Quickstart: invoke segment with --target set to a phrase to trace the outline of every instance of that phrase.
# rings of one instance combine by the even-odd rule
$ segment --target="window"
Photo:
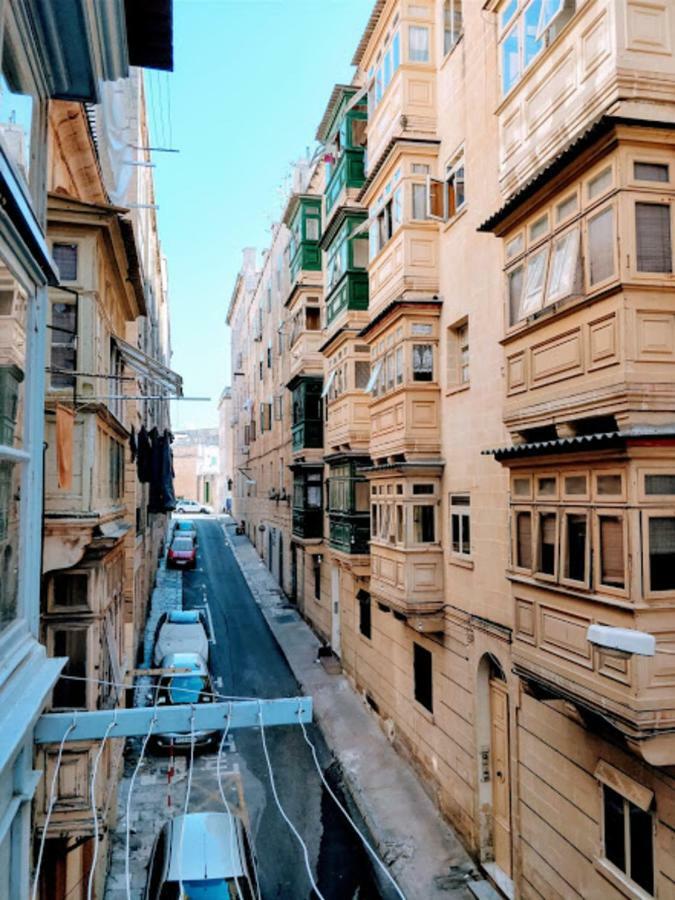
[[[274,417],[275,421],[281,421],[283,418],[283,395],[279,395],[274,398]]]
[[[654,893],[654,865],[653,824],[652,815],[621,795],[606,784],[602,784],[603,802],[603,849],[606,860],[627,876],[633,882],[650,895]]]
[[[447,168],[445,182],[427,176],[427,195],[426,208],[430,218],[442,221],[449,221],[463,208],[466,202],[464,157],[462,152],[454,158]]]
[[[521,265],[507,274],[508,288],[509,310],[509,318],[510,324],[514,324],[523,318],[522,303],[522,299],[524,279],[524,266]]]
[[[396,186],[401,176],[401,172],[398,168],[391,180],[386,184],[384,190],[370,210],[369,241],[369,249],[371,261],[379,253],[388,242],[402,222],[402,186]]]
[[[515,513],[516,533],[516,566],[528,570],[532,570],[532,514],[528,511],[520,511]]]
[[[76,371],[76,347],[77,327],[76,306],[74,302],[51,302],[51,318],[50,341],[51,345],[50,364],[52,370],[50,380],[52,388],[72,388],[76,382],[74,376],[68,373]]]
[[[76,281],[78,273],[78,245],[70,243],[54,243],[52,250],[53,259],[59,270],[61,281]]]
[[[403,383],[403,347],[397,347],[395,354],[395,361],[396,383],[397,387]]]
[[[612,588],[625,589],[624,540],[623,518],[620,516],[598,515],[598,524],[600,549],[599,558],[599,578],[601,584]]]
[[[421,505],[415,504],[413,507],[413,541],[416,543],[433,543],[435,540],[435,510],[434,506],[428,505]]]
[[[272,342],[268,343],[267,352],[266,356],[267,368],[271,368],[272,366],[272,348],[271,343]]]
[[[359,390],[363,390],[367,389],[368,384],[370,377],[370,362],[357,360],[355,363],[354,371],[355,375],[355,388]]]
[[[645,477],[645,494],[650,495],[663,495],[670,496],[675,495],[675,475],[665,473],[663,474],[647,474]]]
[[[411,25],[409,28],[409,62],[429,62],[429,29],[425,27]]]
[[[371,620],[371,599],[370,594],[363,590],[359,590],[357,594],[357,598],[359,602],[359,629],[361,634],[370,640],[372,635]]]
[[[589,180],[587,187],[587,194],[589,199],[595,199],[608,191],[613,182],[613,174],[611,166],[606,168]]]
[[[519,80],[526,69],[555,39],[575,12],[576,0],[533,0],[519,4],[516,0],[511,0],[502,11],[500,25],[504,33],[501,39],[502,79],[502,90],[505,95]]]
[[[52,606],[56,609],[86,609],[88,605],[88,575],[79,573],[65,573],[61,572],[54,575],[52,579]]]
[[[416,643],[413,644],[414,694],[415,700],[429,711],[433,713],[432,659],[432,653],[428,650]]]
[[[610,278],[615,273],[614,252],[614,211],[612,206],[605,208],[598,214],[588,220],[589,283],[592,286]]]
[[[52,656],[57,657],[67,657],[68,659],[62,671],[62,676],[57,683],[53,693],[53,707],[62,709],[85,708],[87,704],[86,678],[87,672],[87,629],[58,628],[53,631],[53,643]]]
[[[580,234],[579,228],[575,227],[553,241],[546,304],[571,295],[580,293],[581,287],[581,277],[579,249]]]
[[[320,314],[320,309],[317,307],[312,307],[308,306],[305,310],[305,329],[308,331],[317,331],[321,329]]]
[[[457,554],[469,556],[471,553],[470,530],[470,497],[467,495],[460,495],[456,494],[450,496],[451,529],[452,551]]]
[[[669,165],[660,163],[651,163],[634,161],[634,180],[665,183],[669,182]]]
[[[109,437],[109,497],[113,500],[118,500],[123,497],[124,487],[124,445]]]
[[[428,219],[427,208],[427,189],[426,184],[417,183],[413,183],[411,187],[412,189],[412,219],[417,220],[424,220]]]
[[[429,344],[412,344],[412,365],[413,381],[422,382],[430,382],[434,380],[433,365],[433,346]]]
[[[538,517],[537,562],[537,574],[555,576],[556,570],[557,526],[557,514],[553,512],[539,512]]]
[[[314,566],[313,570],[314,578],[314,596],[315,600],[320,601],[321,597],[321,564],[315,555],[314,560]]]
[[[648,534],[649,586],[651,591],[670,591],[675,590],[675,517],[669,516],[653,516],[648,519]]]
[[[444,21],[444,53],[448,53],[451,48],[455,45],[461,36],[463,27],[462,6],[462,0],[445,0],[443,9]]]
[[[368,98],[368,106],[371,117],[377,105],[378,105],[400,65],[400,32],[396,31],[387,39],[382,55],[378,59],[377,71],[371,68],[368,74],[369,79]],[[355,140],[354,145],[359,144]]]
[[[564,524],[564,541],[565,551],[563,569],[563,577],[571,581],[586,583],[588,579],[588,518],[585,512],[573,513],[565,513],[563,520]]]
[[[672,273],[672,246],[670,212],[670,206],[666,204],[642,203],[635,203],[637,270],[641,272],[666,273]]]

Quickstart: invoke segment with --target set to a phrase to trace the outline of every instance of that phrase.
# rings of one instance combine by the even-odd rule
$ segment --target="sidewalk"
[[[464,900],[473,896],[498,897],[487,882],[481,880],[472,861],[449,826],[445,823],[408,763],[394,750],[358,694],[354,692],[345,676],[330,674],[316,661],[320,642],[298,613],[289,609],[282,591],[248,540],[234,542],[230,539],[235,521],[226,517],[223,531],[252,593],[304,693],[313,697],[315,719],[340,765],[346,786],[374,838],[381,856],[388,865],[408,900],[431,900],[437,898]]]

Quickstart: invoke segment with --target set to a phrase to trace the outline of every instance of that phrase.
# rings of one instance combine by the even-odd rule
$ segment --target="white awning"
[[[113,339],[119,350],[126,365],[141,376],[146,378],[177,397],[183,396],[183,384],[182,377],[158,361],[137,348],[118,337],[114,335]]]

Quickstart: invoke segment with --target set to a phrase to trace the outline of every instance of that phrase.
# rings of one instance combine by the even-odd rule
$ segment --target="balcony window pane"
[[[675,495],[675,475],[669,474],[664,474],[660,475],[645,475],[645,493],[648,495]]]
[[[654,891],[654,860],[652,816],[627,800],[629,819],[630,849],[630,878],[651,896]]]
[[[398,347],[396,350],[396,385],[401,385],[403,382],[403,347]]]
[[[416,220],[424,220],[428,218],[426,204],[426,185],[420,184],[412,184],[412,218]]]
[[[19,562],[19,502],[21,466],[5,461],[0,461],[0,631],[17,617],[17,605]]]
[[[578,205],[578,199],[576,194],[573,194],[559,203],[556,207],[556,222],[559,223],[566,219],[576,212]]]
[[[503,93],[507,93],[510,90],[520,77],[520,38],[518,25],[516,25],[502,43],[502,83]]]
[[[613,176],[611,167],[608,167],[590,180],[587,187],[587,192],[589,199],[594,199],[600,196],[608,190],[612,184]]]
[[[670,215],[670,208],[669,204],[636,203],[636,230],[637,270],[643,272],[666,273],[672,273],[672,245]]]
[[[434,507],[426,505],[413,505],[413,535],[415,543],[432,543],[435,539],[434,516]]]
[[[600,580],[603,585],[623,589],[625,585],[624,564],[623,519],[618,516],[599,516],[600,553]]]
[[[359,269],[363,269],[367,268],[368,260],[368,241],[366,237],[360,237],[352,239],[352,257],[353,267]]]
[[[622,479],[620,475],[597,475],[597,494],[603,496],[621,496],[622,492]]]
[[[399,544],[404,542],[404,512],[402,504],[396,504],[396,540]]]
[[[59,273],[62,281],[75,281],[77,277],[78,247],[77,244],[65,243],[54,243],[52,251],[53,259],[59,269]]]
[[[505,7],[502,12],[500,24],[502,29],[508,25],[516,11],[518,6],[518,0],[511,0]]]
[[[400,36],[397,30],[393,37],[392,44],[392,60],[393,72],[395,73],[399,67],[400,63]]]
[[[355,495],[355,512],[367,512],[369,500],[368,491],[368,482],[364,480],[357,480],[354,485]]]
[[[624,799],[617,793],[607,786],[603,784],[604,842],[605,858],[622,871],[626,871],[625,837],[624,820]]]
[[[541,14],[542,0],[533,0],[526,9],[524,15],[524,25],[525,37],[524,46],[525,66],[529,65],[541,51],[543,47],[543,41],[537,38]]]
[[[571,580],[582,582],[586,580],[587,563],[586,554],[587,518],[585,513],[567,514],[565,518],[566,539],[565,577]]]
[[[650,587],[652,591],[671,590],[675,589],[675,517],[649,517],[649,559]]]
[[[415,344],[412,349],[413,373],[413,381],[429,382],[433,380],[433,349],[432,345],[420,344]]]
[[[669,180],[669,166],[666,164],[639,162],[634,162],[634,178],[637,180],[667,183]]]
[[[537,480],[537,493],[539,496],[552,497],[556,495],[556,481],[555,477],[539,477]]]
[[[409,26],[409,58],[411,62],[429,62],[429,31],[427,27]]]
[[[549,247],[545,247],[529,257],[528,262],[525,292],[521,312],[522,316],[527,316],[541,308],[544,293]]]
[[[526,477],[527,478],[513,478],[513,492],[515,496],[526,497],[530,495],[531,488],[530,483],[530,479]]]
[[[612,207],[608,207],[588,221],[588,238],[589,272],[590,284],[594,285],[611,277],[615,273],[614,252],[614,212]]]
[[[580,291],[580,261],[579,252],[580,234],[578,228],[574,228],[554,242],[547,297],[547,304]]]
[[[366,390],[370,376],[370,364],[365,361],[355,361],[355,388],[359,390]]]
[[[518,512],[516,515],[516,564],[518,567],[530,570],[532,569],[532,521],[530,512]]]
[[[74,376],[67,373],[76,371],[76,332],[77,328],[76,307],[73,302],[53,302],[51,306],[50,353],[50,362],[51,368],[57,370],[51,373],[50,380],[52,388],[71,388],[75,382]]]
[[[524,267],[520,266],[510,272],[507,277],[508,281],[509,304],[510,324],[512,325],[521,320],[524,314],[522,308],[522,300],[524,280]]]
[[[557,517],[555,513],[539,513],[539,533],[538,564],[537,571],[542,574],[551,575],[555,574],[556,529]]]
[[[565,493],[569,496],[585,495],[587,490],[587,479],[585,475],[580,475],[576,476],[565,476],[564,486]]]
[[[319,237],[320,226],[319,219],[315,217],[307,217],[305,225],[306,233],[306,239],[309,241],[318,241]]]

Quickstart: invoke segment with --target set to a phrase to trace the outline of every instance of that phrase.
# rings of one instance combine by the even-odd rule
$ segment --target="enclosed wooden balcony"
[[[523,446],[508,453],[495,453],[511,469],[510,517],[511,552],[508,573],[514,610],[513,662],[518,672],[538,695],[567,699],[577,706],[590,729],[609,726],[636,752],[653,765],[675,764],[675,695],[673,691],[675,644],[675,466],[672,453],[673,437],[607,439],[577,445],[539,448]],[[588,628],[593,624],[638,630],[655,636],[657,653],[651,657],[623,654],[589,643]]]
[[[675,61],[675,37],[672,11],[667,3],[639,3],[629,0],[576,0],[570,2],[549,4],[539,21],[526,21],[531,12],[540,10],[537,4],[502,4],[497,21],[501,102],[497,109],[500,139],[500,183],[503,194],[509,197],[605,113],[643,120],[675,121],[675,83],[671,80]],[[496,9],[497,0],[489,5]]]
[[[370,377],[370,347],[358,338],[358,330],[344,326],[323,348],[326,359],[326,378],[323,390],[323,398],[326,411],[325,422],[325,446],[329,452],[346,451],[360,451],[367,454],[370,431],[370,396],[366,391]]]
[[[370,398],[361,390],[355,390],[346,392],[333,401],[329,403],[328,418],[325,427],[325,440],[326,448],[330,450],[348,449],[367,449],[369,444],[371,423],[369,406]]]

